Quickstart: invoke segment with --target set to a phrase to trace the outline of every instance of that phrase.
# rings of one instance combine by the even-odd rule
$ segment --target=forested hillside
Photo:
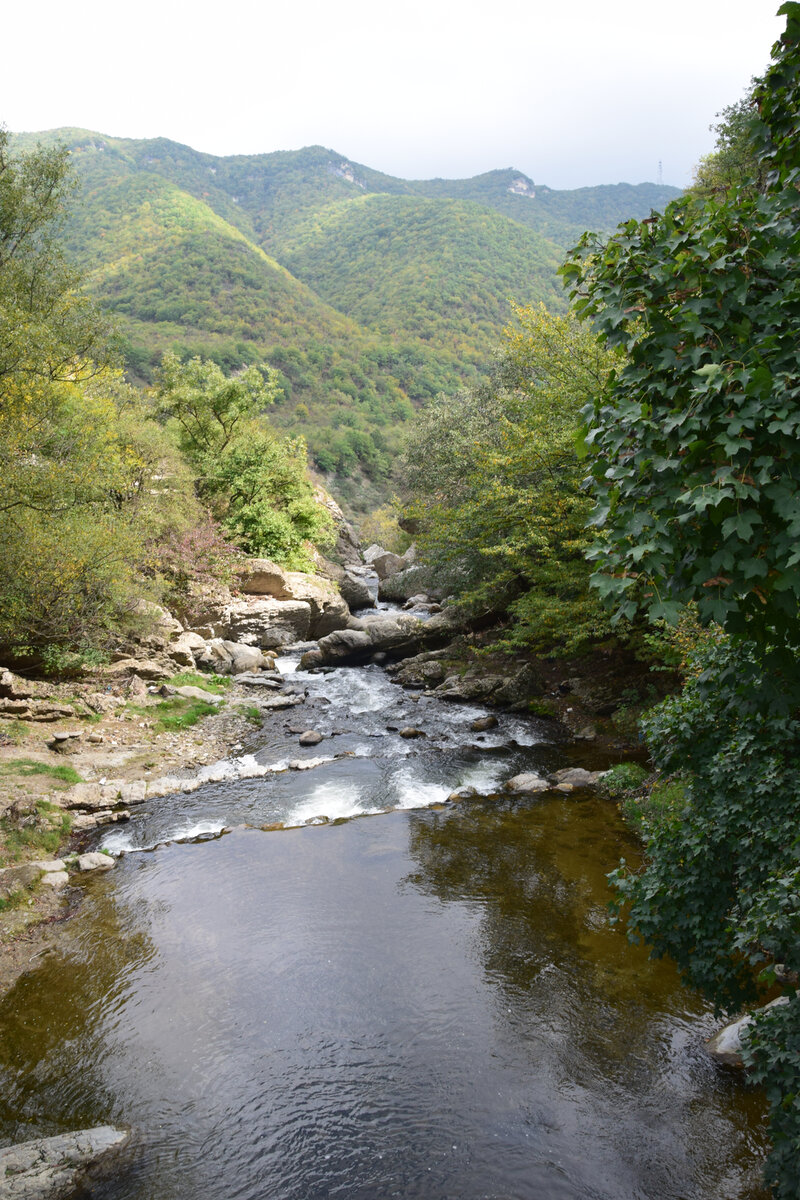
[[[263,155],[218,158],[162,139],[143,141],[116,139],[81,129],[15,136],[17,149],[59,144],[68,146],[79,189],[65,229],[65,246],[86,277],[90,293],[118,319],[126,365],[132,379],[150,382],[165,349],[183,358],[201,354],[228,370],[265,361],[278,370],[281,389],[272,412],[275,425],[306,438],[313,461],[351,505],[366,511],[384,494],[409,416],[439,392],[475,382],[489,371],[498,336],[510,316],[510,302],[542,301],[557,312],[567,307],[556,273],[566,248],[585,228],[610,229],[626,217],[643,216],[676,192],[652,185],[601,187],[569,193],[542,188],[510,168],[465,180],[406,181],[383,175],[321,147]]]

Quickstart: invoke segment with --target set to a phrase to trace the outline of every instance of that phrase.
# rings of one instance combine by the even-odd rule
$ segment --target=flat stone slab
[[[276,674],[272,674],[251,672],[241,672],[235,676],[236,683],[251,686],[263,687],[270,689],[277,689],[283,686],[285,682],[284,678]]]
[[[99,1126],[91,1129],[34,1140],[0,1149],[0,1195],[5,1200],[59,1200],[72,1194],[86,1169],[112,1150],[121,1148],[129,1139],[129,1132],[109,1126]]]

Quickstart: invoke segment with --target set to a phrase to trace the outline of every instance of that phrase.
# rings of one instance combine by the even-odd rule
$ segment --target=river
[[[519,770],[549,771],[571,762],[571,749],[534,718],[500,713],[497,728],[476,734],[469,725],[487,710],[403,692],[376,665],[309,675],[284,658],[288,685],[307,696],[304,704],[273,716],[250,752],[209,770],[201,789],[159,800],[100,840],[121,858],[115,870],[91,881],[85,903],[55,952],[19,981],[0,1005],[0,1140],[14,1141],[107,1122],[132,1125],[132,1141],[111,1178],[84,1193],[96,1200],[584,1200],[763,1200],[757,1169],[766,1147],[762,1095],[710,1062],[701,1045],[716,1024],[706,1004],[681,986],[670,963],[653,963],[608,921],[606,872],[637,851],[611,803],[586,793],[442,802],[459,785],[490,793]],[[299,748],[298,732],[312,727],[326,736],[317,747]],[[406,725],[422,729],[426,737],[400,738]]]

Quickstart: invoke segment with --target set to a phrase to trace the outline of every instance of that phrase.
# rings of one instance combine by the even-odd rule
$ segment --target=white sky
[[[74,125],[122,137],[166,137],[215,154],[254,153],[322,144],[358,162],[405,178],[462,177],[509,165],[554,188],[656,179],[660,159],[665,182],[684,187],[698,158],[714,146],[708,127],[721,107],[739,100],[753,74],[762,73],[785,20],[775,16],[780,0],[343,0],[241,0],[226,4],[180,0],[41,0],[5,6],[0,27],[4,49],[0,85],[0,123],[17,132]]]

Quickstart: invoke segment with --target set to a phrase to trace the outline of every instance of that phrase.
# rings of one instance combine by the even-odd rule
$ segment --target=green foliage
[[[675,619],[683,603],[696,602],[701,620],[765,639],[773,628],[799,635],[800,566],[798,489],[800,484],[800,369],[796,341],[796,320],[800,305],[800,229],[796,183],[799,165],[796,137],[772,144],[770,114],[791,125],[797,113],[794,34],[791,30],[779,65],[773,65],[757,95],[763,113],[749,135],[769,180],[763,195],[753,188],[700,199],[688,195],[644,223],[630,222],[606,244],[587,234],[564,269],[581,315],[592,316],[607,345],[623,347],[628,356],[586,412],[596,510],[592,521],[604,534],[594,551],[596,588],[615,600],[619,614],[632,615],[642,603],[653,617]]]
[[[572,318],[552,316],[542,308],[518,308],[516,326],[508,330],[492,383],[454,397],[441,397],[425,411],[412,430],[404,462],[404,478],[411,497],[408,512],[422,524],[419,540],[422,557],[431,564],[443,585],[454,590],[464,606],[475,611],[509,612],[512,620],[503,643],[509,650],[521,646],[575,652],[609,628],[601,606],[589,593],[584,553],[590,539],[584,528],[590,505],[581,487],[584,472],[576,445],[580,410],[601,383],[616,357],[601,348],[592,334]]]
[[[800,576],[798,485],[800,481],[800,370],[797,353],[800,147],[800,3],[783,5],[788,27],[754,96],[759,112],[737,127],[758,170],[741,185],[681,200],[641,227],[632,222],[605,247],[586,238],[566,269],[584,314],[592,314],[608,343],[624,345],[630,356],[587,415],[602,542],[595,553],[598,586],[626,614],[642,603],[655,617],[673,619],[691,601],[703,623],[724,625],[730,637],[710,636],[688,655],[684,692],[660,704],[643,723],[656,767],[684,777],[678,795],[668,795],[661,818],[646,825],[648,861],[638,874],[623,866],[611,876],[636,934],[676,961],[687,981],[703,989],[718,1008],[734,1010],[759,998],[779,962],[791,973],[800,970],[800,683],[798,668]],[[765,1173],[780,1200],[795,1200],[800,1149],[800,1040],[796,992],[785,1006],[757,1015],[743,1055],[767,1090],[774,1148]]]
[[[765,172],[756,152],[753,133],[758,116],[754,93],[759,81],[755,80],[743,100],[722,110],[720,123],[712,127],[717,135],[715,151],[701,159],[695,170],[695,179],[691,191],[695,195],[703,199],[713,195],[732,196],[753,196],[763,190]]]
[[[266,368],[249,367],[228,379],[216,363],[196,357],[183,364],[173,352],[163,356],[158,375],[157,395],[165,415],[173,418],[179,427],[181,446],[187,456],[205,470],[220,455],[224,453],[255,417],[274,401],[277,387],[275,373]]]
[[[606,772],[601,781],[601,790],[612,799],[621,800],[626,794],[634,791],[640,787],[648,777],[649,772],[641,764],[633,762],[623,762],[615,765]]]
[[[258,415],[275,397],[274,371],[252,367],[228,379],[216,364],[196,358],[185,364],[171,354],[165,356],[159,375],[157,393],[161,413],[176,422],[184,451],[198,472],[197,491],[232,540],[248,554],[265,557],[294,568],[310,567],[307,542],[327,543],[334,528],[329,512],[316,501],[307,473],[306,445],[303,439],[279,438]]]
[[[280,387],[272,419],[277,429],[305,436],[312,459],[344,499],[364,513],[385,502],[411,407],[487,375],[490,352],[508,316],[508,295],[564,307],[555,272],[563,250],[586,228],[612,229],[623,217],[642,216],[677,193],[675,189],[624,185],[564,192],[536,186],[509,168],[466,180],[405,181],[381,174],[322,147],[266,155],[217,158],[165,140],[131,141],[69,128],[42,137],[67,143],[83,195],[65,227],[68,249],[88,272],[92,294],[119,319],[126,364],[135,379],[150,382],[163,351],[214,361],[227,375],[265,361],[278,370]],[[34,139],[19,134],[15,144],[28,149]]]
[[[245,718],[252,724],[260,726],[263,721],[263,714],[260,708],[255,705],[245,705],[241,704],[236,707],[236,712]]]
[[[21,828],[8,817],[0,818],[0,864],[6,864],[43,853],[55,854],[70,834],[72,822],[71,814],[63,812],[44,800],[37,800],[36,805],[38,820],[37,824]],[[20,889],[19,893],[13,894],[5,907],[15,907],[15,894],[25,898],[28,894],[25,889]]]

